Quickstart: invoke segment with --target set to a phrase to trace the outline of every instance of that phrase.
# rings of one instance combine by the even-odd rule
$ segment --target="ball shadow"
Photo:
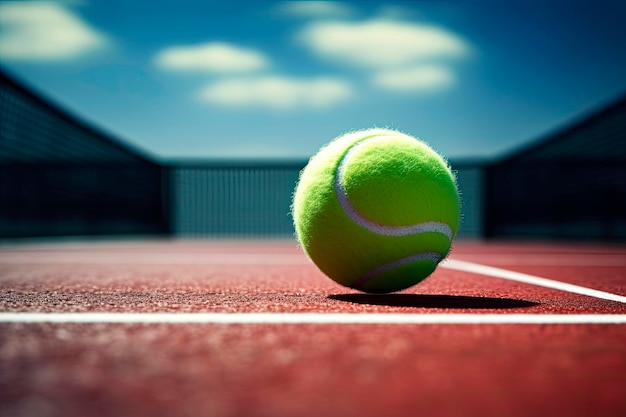
[[[526,308],[538,305],[539,303],[518,299],[451,295],[420,294],[349,294],[335,294],[327,297],[333,300],[358,304],[378,305],[383,306],[420,308],[457,309],[503,309]]]

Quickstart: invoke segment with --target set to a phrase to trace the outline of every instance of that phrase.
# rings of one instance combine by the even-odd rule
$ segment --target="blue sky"
[[[160,158],[308,158],[322,145],[343,132],[375,126],[389,126],[420,137],[450,158],[492,158],[512,151],[617,98],[626,91],[626,1],[494,1],[310,2],[222,1],[70,0],[54,2],[0,1],[0,66],[80,117]]]

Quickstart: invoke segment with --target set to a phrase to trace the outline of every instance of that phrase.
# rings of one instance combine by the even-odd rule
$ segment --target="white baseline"
[[[67,313],[47,313],[5,312],[0,314],[0,323],[56,323],[60,324],[77,323],[145,324],[414,324],[418,325],[437,324],[626,324],[626,314],[573,314],[569,315],[557,314],[409,314],[387,313],[119,313],[107,312]]]

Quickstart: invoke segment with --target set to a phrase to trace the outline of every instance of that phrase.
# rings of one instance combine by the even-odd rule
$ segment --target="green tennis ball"
[[[320,270],[337,283],[369,293],[387,293],[405,289],[425,279],[448,254],[460,223],[460,202],[454,175],[445,160],[422,141],[397,131],[382,129],[371,129],[348,133],[333,140],[312,157],[301,173],[294,195],[292,211],[297,237],[303,249]]]

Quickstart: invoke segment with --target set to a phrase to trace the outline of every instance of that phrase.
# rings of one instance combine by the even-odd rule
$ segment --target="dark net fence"
[[[294,231],[290,214],[291,197],[304,162],[239,162],[227,161],[183,162],[163,166],[57,109],[0,72],[0,238],[81,235],[171,235],[187,237],[263,238],[274,237],[292,237]],[[458,237],[591,239],[600,240],[626,240],[626,98],[599,113],[525,150],[494,164],[452,163],[461,192],[463,218]]]
[[[172,184],[172,230],[175,235],[189,237],[263,238],[272,237],[294,237],[293,219],[290,214],[291,198],[301,170],[307,162],[228,162],[182,163],[171,166]],[[482,166],[474,164],[465,163],[453,165],[461,192],[463,204],[463,220],[459,233],[459,237],[480,237],[482,232]]]
[[[290,213],[291,197],[299,175],[305,163],[283,162],[246,162],[242,163],[234,162],[223,163],[217,162],[208,162],[200,164],[181,164],[171,167],[172,185],[172,230],[176,235],[189,237],[260,238],[293,236],[294,230]]]
[[[169,224],[166,209],[167,175],[159,165],[119,144],[96,130],[87,126],[39,98],[0,72],[0,237],[16,237],[107,234],[147,234],[168,232]]]
[[[608,108],[511,157],[487,168],[486,205],[486,236],[502,238],[532,237],[563,239],[626,240],[626,96]]]

